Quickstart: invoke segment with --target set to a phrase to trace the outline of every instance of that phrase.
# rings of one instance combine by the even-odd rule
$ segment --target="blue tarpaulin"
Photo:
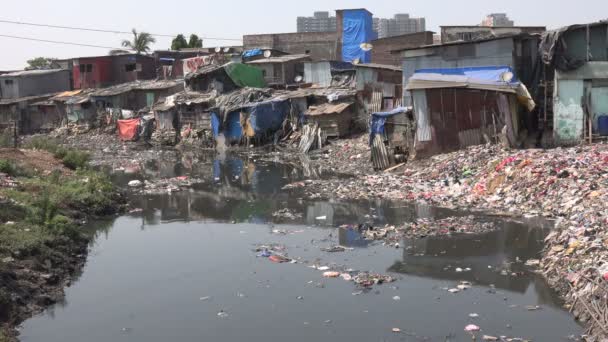
[[[243,52],[242,57],[244,58],[248,58],[258,56],[263,54],[263,50],[261,49],[250,49],[252,50],[247,50]]]
[[[240,121],[240,114],[239,110],[234,112],[230,112],[225,120],[223,132],[227,142],[238,142],[242,139],[243,132]]]
[[[482,67],[448,68],[438,69],[420,69],[415,71],[414,78],[417,79],[421,79],[421,77],[428,75],[427,78],[432,78],[432,80],[440,81],[444,79],[448,81],[454,80],[449,76],[458,76],[467,78],[468,81],[473,83],[498,84],[502,85],[506,84],[517,85],[519,82],[511,67],[507,66],[484,66]],[[512,73],[513,77],[509,82],[505,82],[503,75],[508,72]]]
[[[371,43],[373,36],[373,22],[371,13],[365,10],[345,10],[343,13],[343,30],[342,53],[342,60],[346,62],[351,62],[358,59],[360,63],[371,63],[371,51],[365,51],[361,48],[361,44],[366,43]]]
[[[266,134],[270,134],[275,132],[281,128],[284,121],[290,110],[289,102],[286,100],[284,101],[274,101],[262,102],[246,109],[249,114],[249,122],[256,136],[260,136]]]
[[[399,107],[389,112],[377,112],[372,114],[370,129],[370,138],[369,142],[371,147],[372,143],[376,134],[380,134],[385,135],[385,125],[387,118],[400,114],[407,112],[408,109],[404,107]]]

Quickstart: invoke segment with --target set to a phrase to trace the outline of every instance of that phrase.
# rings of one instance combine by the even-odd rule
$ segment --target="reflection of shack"
[[[369,113],[373,112],[388,111],[400,106],[402,101],[402,68],[395,66],[369,63],[367,64],[356,64],[356,88],[361,94]]]
[[[412,151],[415,131],[415,124],[413,118],[411,109],[401,107],[388,112],[378,112],[372,114],[370,129],[370,144],[372,147],[372,161],[375,169],[380,170],[385,169],[392,164],[405,162]]]
[[[42,125],[37,118],[40,116],[36,114],[32,117],[30,117],[31,108],[30,105],[35,103],[39,103],[42,101],[46,101],[53,95],[38,95],[40,96],[35,96],[7,99],[0,99],[0,129],[12,128],[15,122],[19,122],[20,127],[19,131],[26,134],[34,132],[36,127]]]
[[[417,156],[427,156],[439,153],[452,151],[484,143],[501,141],[506,145],[515,146],[520,132],[520,107],[518,99],[526,106],[528,111],[534,110],[535,105],[524,85],[518,81],[510,67],[482,67],[439,69],[419,69],[409,80],[407,88],[412,94],[417,127],[415,147]]]
[[[506,262],[512,262],[518,257],[524,260],[537,257],[538,252],[543,248],[542,242],[547,230],[534,227],[527,228],[515,225],[508,225],[503,229],[480,235],[470,234],[456,235],[449,238],[441,237],[433,237],[406,241],[403,258],[403,262],[398,263],[391,267],[391,271],[416,275],[438,279],[456,281],[466,280],[485,285],[493,284],[497,287],[522,292],[526,291],[531,281],[529,277],[515,277],[500,275],[500,269],[487,267],[502,265]],[[455,273],[455,267],[470,268],[470,272]]]
[[[257,68],[244,64],[231,62],[223,65],[209,65],[203,66],[197,70],[186,75],[185,79],[189,90],[205,92],[215,90],[219,93],[229,92],[241,87],[250,87],[261,88],[265,86],[264,78],[261,70]]]
[[[304,62],[304,83],[311,84],[322,87],[348,87],[353,84],[355,77],[355,70],[352,63],[339,61],[322,61],[318,62]]]
[[[247,62],[247,64],[259,68],[262,72],[265,82],[271,87],[285,87],[291,84],[297,84],[296,77],[303,77],[304,73],[304,69],[303,62],[311,60],[308,55],[287,55],[276,57],[274,56],[266,58],[257,59]]]

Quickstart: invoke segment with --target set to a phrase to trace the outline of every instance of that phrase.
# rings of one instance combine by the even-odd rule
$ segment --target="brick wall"
[[[422,32],[397,36],[393,37],[379,39],[372,41],[372,63],[400,66],[402,63],[402,57],[398,54],[392,54],[391,51],[408,48],[418,47],[425,45],[429,45],[433,43],[433,32],[426,31],[428,32]]]
[[[299,33],[262,34],[254,35],[247,35],[243,36],[244,49],[247,50],[255,48],[270,48],[286,52],[292,54],[309,54],[314,61],[325,60],[337,60],[341,59],[337,52],[338,48],[338,33],[334,32],[303,32]]]

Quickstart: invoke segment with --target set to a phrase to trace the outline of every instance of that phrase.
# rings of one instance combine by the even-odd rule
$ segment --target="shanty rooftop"
[[[251,61],[246,63],[249,64],[259,64],[284,63],[310,59],[310,56],[305,54],[297,54],[293,55],[287,55],[274,57],[270,57]]]
[[[90,95],[97,97],[101,97],[114,96],[118,95],[134,90],[158,90],[169,89],[179,85],[184,81],[182,80],[161,80],[157,81],[153,80],[151,81],[136,81],[117,85],[106,88],[100,89],[95,91]]]
[[[25,70],[12,72],[0,75],[0,78],[5,77],[15,77],[30,76],[43,75],[57,73],[61,72],[65,72],[68,70],[60,69],[50,69],[46,70]]]

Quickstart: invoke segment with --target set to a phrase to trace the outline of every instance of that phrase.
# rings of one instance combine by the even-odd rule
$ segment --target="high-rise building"
[[[393,18],[389,19],[379,19],[378,30],[378,34],[379,38],[384,38],[406,34],[425,31],[426,29],[426,25],[425,18],[411,18],[409,14],[396,14]]]
[[[393,19],[373,18],[373,29],[379,38],[385,38],[405,34],[426,31],[425,18],[411,18],[409,14],[396,14]],[[297,32],[333,32],[337,30],[337,22],[335,16],[330,16],[330,13],[325,11],[314,12],[313,17],[297,17]]]
[[[508,17],[506,13],[494,13],[487,15],[484,19],[481,24],[481,26],[498,27],[513,27],[514,25],[514,21],[511,21]]]
[[[329,12],[314,12],[313,17],[297,17],[297,32],[333,32],[337,30],[337,26],[336,25],[337,21],[335,16],[330,17]]]

